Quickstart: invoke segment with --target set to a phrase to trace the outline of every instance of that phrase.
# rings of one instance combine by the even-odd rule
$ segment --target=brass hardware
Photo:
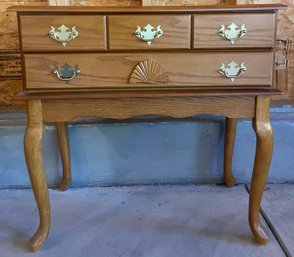
[[[234,22],[231,25],[227,26],[227,28],[223,25],[221,25],[221,29],[219,31],[219,35],[229,40],[230,40],[231,44],[234,44],[236,40],[242,37],[247,33],[247,29],[245,28],[245,24],[242,25],[240,29]]]
[[[78,75],[81,73],[80,69],[77,64],[73,69],[73,67],[66,63],[61,67],[61,70],[56,64],[53,72],[56,76],[58,78],[61,80],[66,82],[67,83],[73,79]]]
[[[226,68],[224,63],[221,63],[221,67],[219,68],[219,72],[224,76],[231,79],[232,82],[237,78],[242,75],[246,71],[246,67],[244,63],[244,62],[239,65],[233,61],[227,65],[229,66],[227,67]]]
[[[74,39],[78,36],[78,31],[77,31],[75,26],[72,27],[71,31],[67,31],[69,30],[69,28],[62,24],[58,29],[57,32],[55,28],[56,27],[51,26],[51,30],[49,32],[49,36],[59,42],[65,47],[67,43]]]
[[[139,38],[146,42],[150,46],[153,41],[158,38],[162,36],[163,34],[163,32],[159,25],[155,31],[155,28],[149,24],[146,26],[145,26],[143,30],[142,30],[140,26],[137,26],[137,30],[135,31],[135,35]]]

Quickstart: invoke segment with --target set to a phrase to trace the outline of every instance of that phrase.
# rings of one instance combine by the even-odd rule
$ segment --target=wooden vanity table
[[[249,222],[252,233],[257,243],[264,244],[269,240],[259,221],[259,210],[271,159],[273,144],[273,134],[269,117],[270,95],[281,93],[276,89],[274,71],[276,25],[278,9],[284,9],[285,5],[245,5],[239,6],[195,7],[98,8],[90,7],[14,7],[18,14],[24,81],[24,91],[19,97],[27,99],[28,108],[28,125],[24,141],[26,160],[29,173],[40,216],[40,225],[31,241],[33,250],[38,250],[46,240],[50,229],[50,204],[41,151],[41,141],[45,122],[56,122],[61,139],[65,139],[60,143],[62,150],[64,163],[68,168],[61,186],[64,190],[70,182],[69,149],[67,135],[67,122],[83,116],[96,116],[117,119],[122,119],[143,115],[159,115],[180,118],[204,113],[224,115],[227,120],[224,177],[227,185],[233,185],[234,181],[231,171],[233,136],[237,118],[252,118],[253,124],[257,139],[256,153],[249,199]]]

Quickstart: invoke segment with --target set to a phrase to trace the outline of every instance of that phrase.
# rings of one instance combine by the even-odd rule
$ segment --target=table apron
[[[199,114],[212,114],[223,115],[230,118],[251,118],[255,116],[255,110],[256,96],[210,96],[206,97],[174,97],[152,98],[134,98],[112,99],[87,99],[87,102],[83,99],[59,100],[41,100],[42,104],[42,110],[43,122],[59,122],[70,121],[82,117],[100,117],[118,119],[124,119],[132,117],[147,115],[157,115],[178,118],[187,117]]]

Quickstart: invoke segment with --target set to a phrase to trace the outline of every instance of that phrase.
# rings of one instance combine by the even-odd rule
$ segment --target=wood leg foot
[[[71,182],[71,179],[62,178],[59,184],[59,189],[62,191],[66,191],[68,189]]]
[[[40,221],[38,229],[34,235],[31,240],[31,246],[34,251],[38,251],[42,246],[45,242],[49,233],[50,229],[50,203],[47,184],[45,172],[43,165],[42,155],[41,150],[41,142],[43,134],[43,126],[41,108],[41,104],[40,100],[29,100],[27,106],[28,104],[28,124],[24,139],[24,146],[26,162],[35,198],[39,212],[39,217]]]
[[[269,170],[271,160],[272,156],[273,144],[273,133],[270,122],[269,114],[270,100],[270,96],[257,96],[256,112],[256,116],[253,120],[253,127],[255,131],[256,135],[256,152],[254,165],[251,184],[250,188],[249,207],[249,220],[250,228],[255,239],[257,243],[261,244],[265,244],[268,240],[268,236],[262,227],[260,221],[259,214],[262,197],[265,187]]]
[[[40,250],[46,241],[47,238],[50,231],[50,227],[44,227],[40,225],[39,227],[31,239],[30,243],[32,248],[32,250],[36,252]]]
[[[237,123],[237,119],[235,118],[226,118],[226,127],[225,136],[224,157],[224,182],[228,187],[232,187],[235,186],[235,179],[232,174],[232,161],[234,148],[236,131]]]
[[[57,124],[56,122],[56,127],[60,152],[62,162],[63,170],[63,176],[61,181],[59,185],[60,190],[64,191],[67,190],[72,180],[71,171],[70,149],[69,143],[68,132],[68,123],[66,122],[58,122]]]

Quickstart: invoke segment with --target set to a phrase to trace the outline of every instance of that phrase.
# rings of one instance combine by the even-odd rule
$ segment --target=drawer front
[[[109,48],[114,50],[133,49],[190,49],[190,29],[191,15],[176,15],[172,16],[168,15],[111,15],[108,17],[109,21]]]
[[[106,49],[105,28],[105,16],[80,15],[60,16],[50,15],[44,16],[21,16],[20,20],[22,43],[22,47],[24,51],[59,51],[82,50],[102,50]]]
[[[214,14],[208,15],[204,14],[194,15],[194,48],[227,48],[250,47],[266,47],[271,48],[274,46],[275,24],[275,17],[273,13],[249,14],[243,14]]]
[[[24,59],[26,72],[25,79],[26,89],[45,89],[102,88],[172,88],[195,87],[211,86],[216,87],[220,86],[231,87],[245,86],[264,87],[268,87],[272,85],[273,67],[273,53],[269,52],[239,53],[233,53],[150,53],[135,54],[117,53],[103,54],[26,54]]]

